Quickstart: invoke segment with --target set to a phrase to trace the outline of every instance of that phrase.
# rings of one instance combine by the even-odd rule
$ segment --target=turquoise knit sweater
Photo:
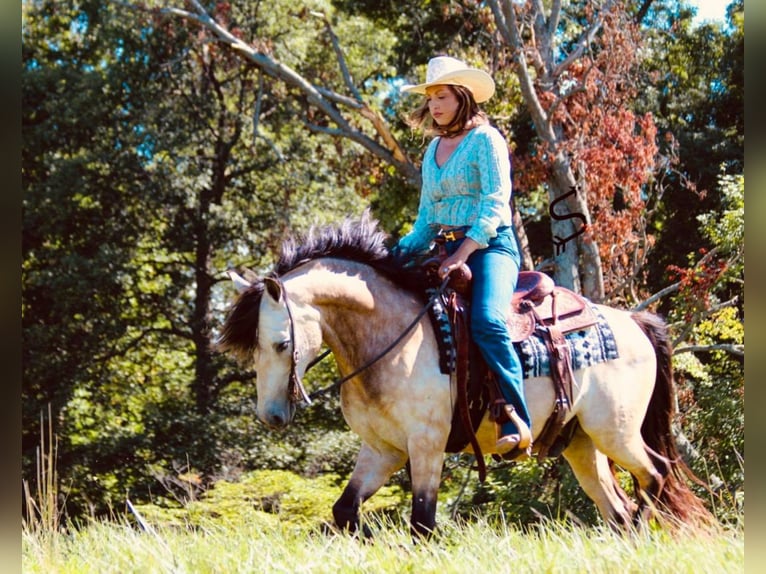
[[[417,216],[412,231],[399,240],[399,247],[406,253],[417,254],[428,250],[440,226],[469,226],[466,235],[477,242],[484,249],[490,239],[496,236],[498,227],[512,225],[510,202],[512,188],[510,159],[506,142],[498,130],[491,126],[485,125],[470,130],[441,168],[436,163],[435,154],[440,138],[436,136],[430,143],[423,157],[421,197]]]

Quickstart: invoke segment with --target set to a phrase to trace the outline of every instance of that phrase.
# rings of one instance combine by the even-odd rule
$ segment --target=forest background
[[[726,22],[693,23],[693,9],[683,1],[526,3],[458,1],[317,0],[310,2],[129,2],[24,0],[22,7],[22,258],[22,480],[31,493],[41,486],[40,462],[55,442],[55,480],[62,510],[70,518],[107,515],[124,506],[125,499],[171,505],[196,499],[220,481],[236,481],[256,470],[289,470],[306,478],[348,476],[359,440],[345,428],[335,396],[302,412],[289,432],[276,435],[255,422],[252,374],[214,352],[212,344],[234,292],[224,272],[232,266],[268,271],[284,237],[370,209],[393,240],[407,231],[417,210],[419,162],[426,141],[402,121],[415,102],[398,94],[400,84],[422,79],[428,57],[445,52],[493,73],[498,93],[484,108],[507,137],[514,167],[514,209],[526,267],[541,269],[599,302],[661,313],[671,325],[678,390],[677,436],[689,465],[715,487],[708,498],[724,522],[727,510],[744,505],[744,2],[730,3]],[[597,516],[561,461],[496,469],[487,484],[468,480],[470,459],[449,456],[444,475],[463,485],[452,514],[494,507],[525,523],[559,512],[596,522]],[[313,370],[306,382],[316,388],[337,375],[330,359]],[[556,249],[556,238],[571,237],[565,250]],[[572,217],[550,217],[551,204]],[[406,491],[405,473],[394,479]]]

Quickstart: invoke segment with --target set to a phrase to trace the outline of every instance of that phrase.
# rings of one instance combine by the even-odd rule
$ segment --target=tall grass
[[[156,528],[147,533],[127,523],[99,522],[50,538],[26,530],[23,537],[23,571],[30,573],[195,573],[352,573],[399,574],[403,572],[434,573],[442,574],[476,572],[520,573],[529,572],[646,573],[731,573],[744,571],[744,538],[741,529],[723,531],[714,536],[688,533],[674,536],[654,529],[622,536],[604,528],[585,528],[553,522],[523,531],[514,526],[480,520],[468,524],[446,523],[429,542],[414,544],[405,525],[380,520],[374,522],[375,540],[370,543],[326,529],[303,529],[271,523],[211,523],[194,529]]]
[[[24,507],[23,529],[32,533],[41,534],[58,532],[62,524],[62,512],[59,503],[58,475],[56,466],[57,456],[57,438],[54,434],[51,407],[49,403],[48,407],[47,428],[43,414],[40,415],[40,444],[36,450],[36,473],[34,485],[30,486],[29,481],[22,479]]]
[[[300,525],[263,512],[243,512],[226,519],[196,521],[152,524],[129,501],[126,513],[109,521],[88,520],[79,524],[64,524],[56,467],[57,445],[49,408],[47,426],[41,415],[41,435],[34,486],[23,480],[25,514],[22,525],[22,571],[26,573],[55,574],[164,573],[172,574],[241,573],[354,573],[397,574],[408,572],[447,574],[473,572],[524,573],[665,573],[725,573],[744,572],[744,514],[739,512],[735,525],[712,533],[682,532],[673,534],[650,527],[627,534],[618,534],[604,527],[585,527],[561,521],[549,521],[524,529],[499,519],[479,517],[471,521],[444,520],[431,540],[414,545],[406,522],[375,513],[366,517],[376,536],[367,542],[336,531],[328,525]]]

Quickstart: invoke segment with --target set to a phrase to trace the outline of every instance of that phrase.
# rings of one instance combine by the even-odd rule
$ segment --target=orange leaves
[[[598,242],[603,268],[606,294],[612,292],[629,277],[637,274],[653,241],[646,233],[645,202],[656,168],[658,156],[657,129],[651,114],[637,115],[630,109],[639,85],[635,73],[638,63],[640,40],[638,31],[625,11],[618,8],[600,12],[602,27],[587,51],[546,78],[546,82],[536,82],[536,94],[557,139],[549,144],[541,143],[526,158],[515,158],[516,184],[529,189],[546,182],[552,169],[552,157],[548,145],[555,146],[559,158],[566,157],[577,184],[585,193],[590,223],[585,237]]]
[[[728,269],[728,264],[724,259],[716,257],[714,251],[708,252],[704,249],[698,250],[702,257],[693,267],[685,268],[670,264],[667,268],[672,280],[679,282],[680,287],[679,291],[687,306],[684,310],[684,320],[688,322],[692,321],[694,316],[697,312],[709,309],[711,296],[714,287]]]
[[[520,191],[536,189],[547,180],[549,171],[545,162],[540,159],[542,152],[542,146],[538,146],[538,153],[534,154],[516,155],[513,156],[513,168],[512,172],[514,193]]]

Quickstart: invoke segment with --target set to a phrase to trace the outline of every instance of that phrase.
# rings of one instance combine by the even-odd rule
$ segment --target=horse
[[[410,527],[414,536],[427,536],[434,532],[437,502],[446,445],[451,426],[455,400],[455,379],[442,371],[433,325],[422,314],[423,297],[397,278],[386,243],[388,236],[366,212],[359,220],[346,219],[337,225],[311,229],[304,237],[286,239],[274,270],[263,277],[231,274],[239,293],[229,308],[217,342],[219,350],[256,369],[257,417],[268,427],[281,430],[292,422],[297,408],[309,399],[300,380],[325,345],[333,352],[340,373],[346,375],[340,388],[340,404],[345,421],[362,440],[352,474],[332,510],[335,523],[342,530],[359,533],[361,505],[389,480],[390,476],[407,465],[411,479],[412,497]],[[691,471],[681,461],[670,429],[675,407],[669,336],[662,318],[647,312],[636,313],[595,304],[612,329],[620,357],[575,370],[572,400],[566,420],[577,419],[576,431],[562,453],[580,484],[610,526],[623,530],[657,513],[682,525],[707,520],[712,516],[686,482]],[[553,410],[555,397],[551,378],[540,376],[523,381],[535,439]],[[485,417],[475,434],[482,453],[495,453],[495,424]],[[637,503],[624,492],[614,475],[614,462],[632,475]],[[382,359],[379,351],[391,347]]]

